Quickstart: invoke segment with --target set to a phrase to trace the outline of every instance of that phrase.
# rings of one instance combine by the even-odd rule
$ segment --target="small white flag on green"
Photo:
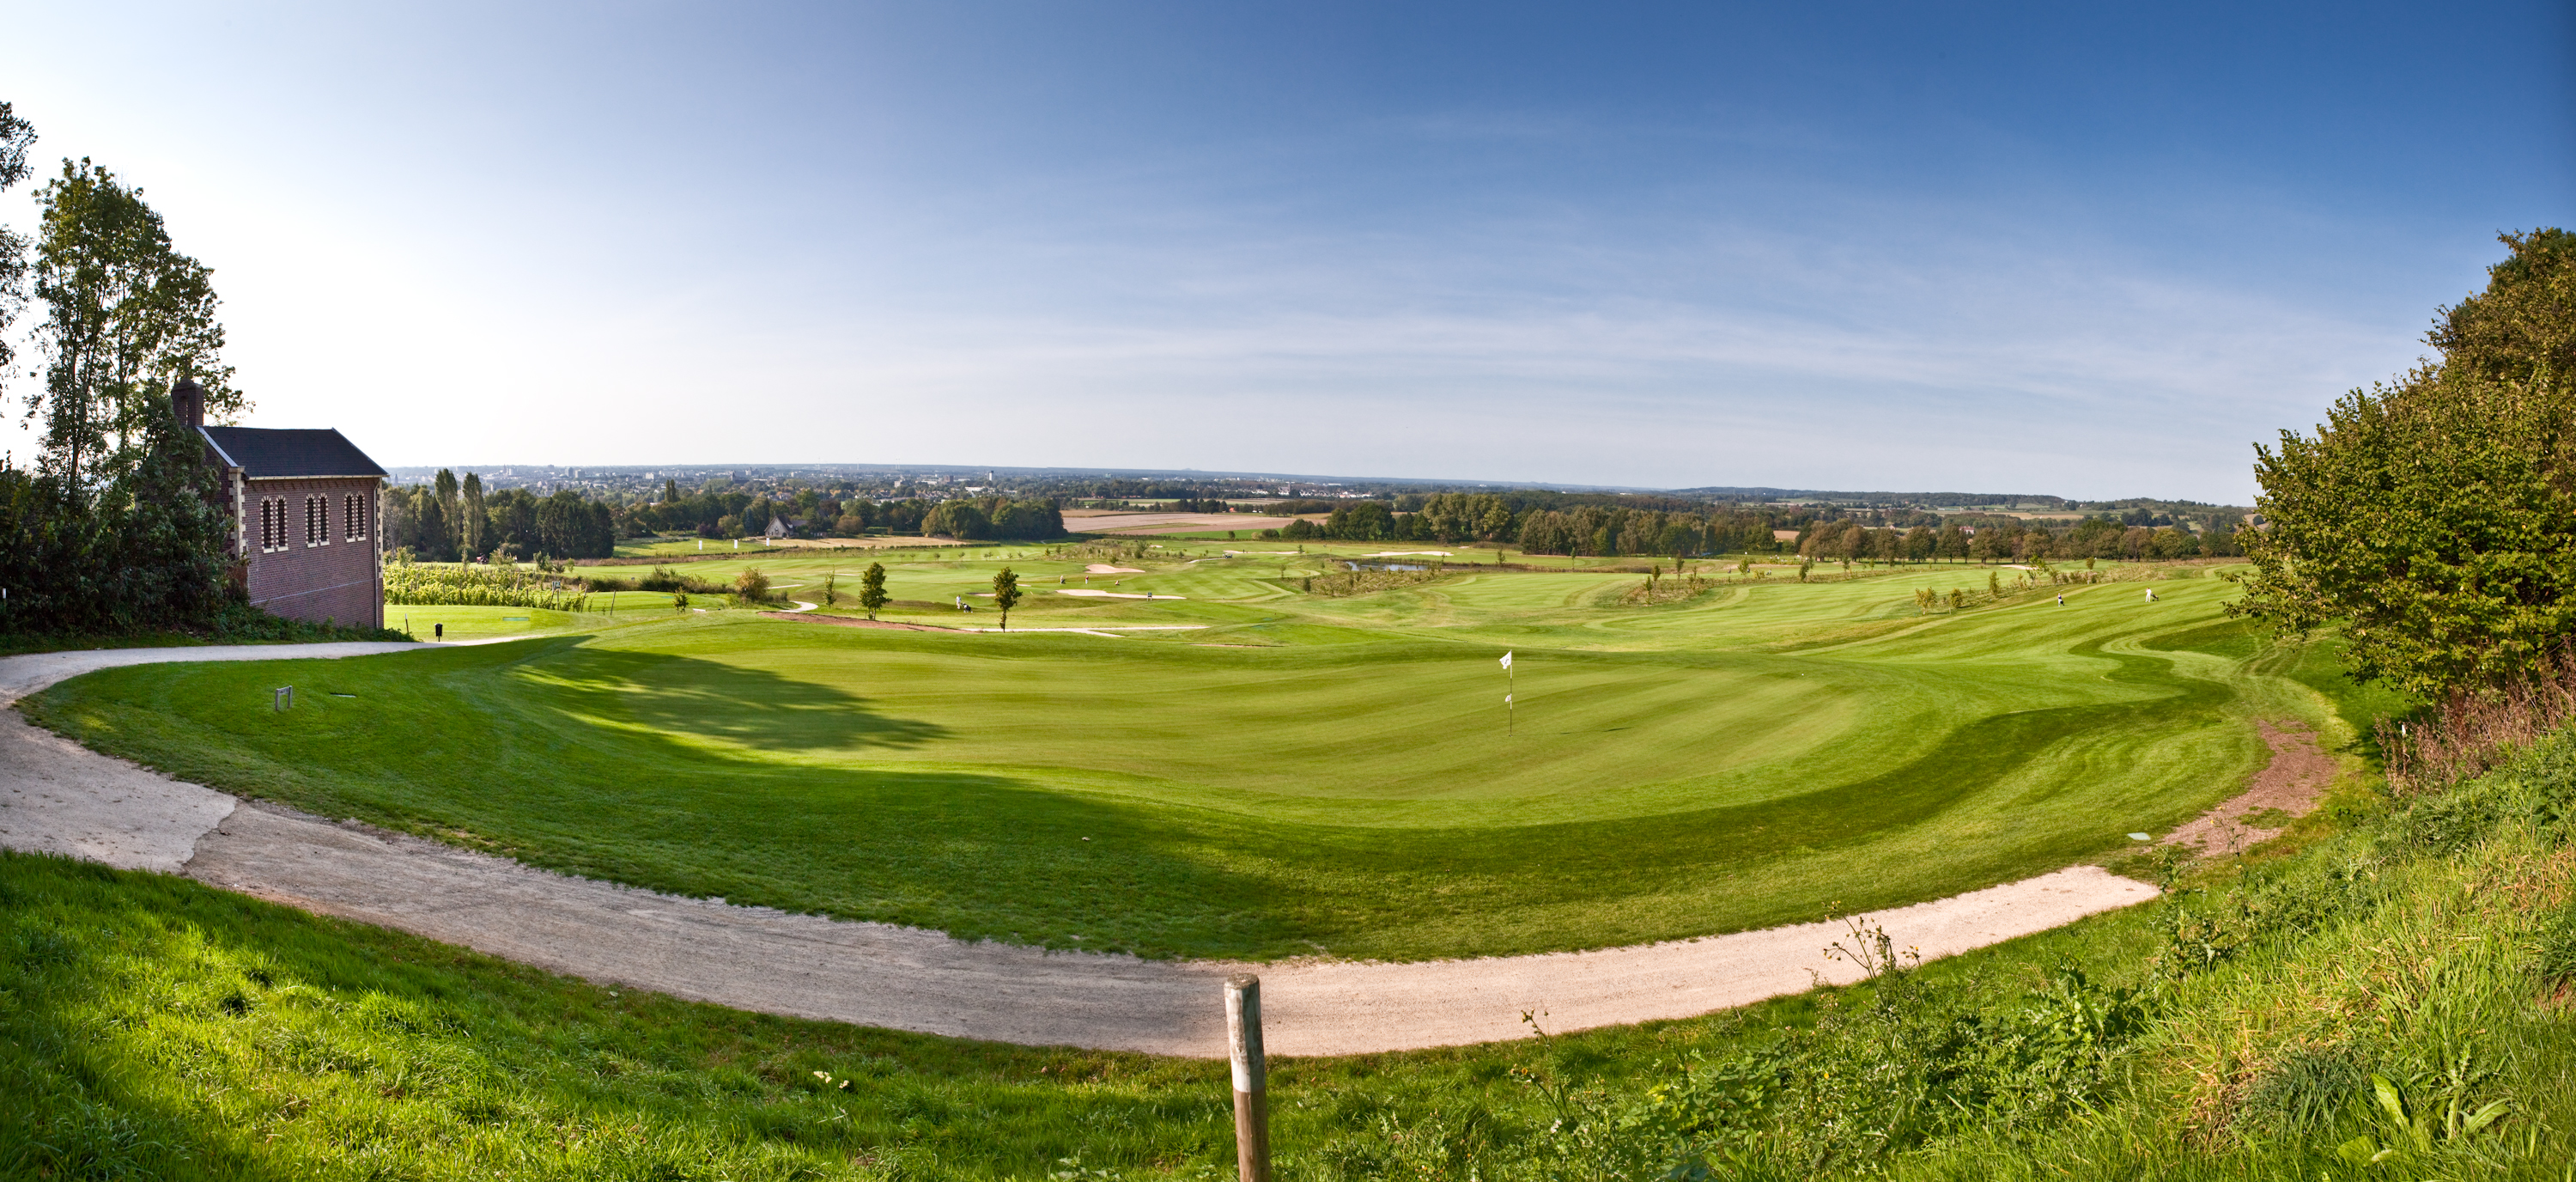
[[[1507,705],[1512,704],[1513,700],[1513,696],[1510,694],[1506,694],[1506,701]]]
[[[1511,668],[1513,661],[1511,652],[1507,651],[1500,659],[1501,666],[1507,669]]]

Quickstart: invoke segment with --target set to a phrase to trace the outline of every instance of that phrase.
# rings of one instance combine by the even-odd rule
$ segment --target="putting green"
[[[220,787],[507,852],[535,864],[672,891],[1057,946],[1188,955],[1414,958],[1592,947],[1735,930],[1952,894],[2107,855],[2229,796],[2264,759],[2255,716],[2348,731],[2315,689],[2317,655],[2258,643],[2219,614],[2233,587],[2206,576],[2088,586],[1945,614],[1918,615],[1914,590],[1984,589],[1983,568],[1922,567],[1840,582],[1740,581],[1653,608],[1623,603],[1638,575],[1455,571],[1420,586],[1341,600],[1296,593],[1297,572],[1339,569],[1331,554],[1147,559],[1145,575],[1092,576],[1092,586],[1187,598],[1101,599],[1044,594],[1082,584],[1082,566],[1000,546],[1001,560],[913,553],[889,564],[891,589],[925,623],[992,626],[995,614],[931,607],[984,587],[1007,560],[1031,593],[1012,625],[1191,624],[1198,630],[1107,636],[909,632],[769,620],[745,611],[589,613],[576,632],[506,644],[330,662],[135,667],[77,678],[29,703],[30,714],[91,744]],[[831,569],[855,592],[849,556],[765,555],[757,565],[810,601]],[[291,713],[271,712],[263,688],[287,681],[324,689]],[[700,578],[731,579],[731,561],[692,565]]]

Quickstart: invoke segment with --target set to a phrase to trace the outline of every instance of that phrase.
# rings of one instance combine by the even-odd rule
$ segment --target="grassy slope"
[[[515,645],[290,666],[161,666],[104,672],[60,686],[28,706],[46,724],[200,782],[483,846],[552,867],[674,891],[1044,944],[1192,955],[1418,957],[1597,946],[1738,929],[1949,894],[2106,854],[2130,831],[2174,824],[2225,796],[2262,758],[2249,715],[2334,722],[2317,694],[2247,654],[2150,643],[2158,635],[2209,631],[2225,586],[2210,578],[2160,582],[2160,605],[2121,583],[1929,619],[1914,614],[1912,589],[1984,581],[1951,567],[1833,584],[1754,583],[1651,609],[1618,606],[1632,575],[1472,573],[1401,591],[1337,601],[1291,595],[1234,562],[1119,577],[1189,599],[1084,604],[1042,595],[1014,621],[1193,620],[1226,643],[1045,634],[1003,638],[846,629],[694,613]],[[903,568],[897,594],[936,599],[988,580],[991,565],[959,560]],[[342,693],[281,717],[254,690],[282,682]],[[1499,735],[1502,648],[1518,650],[1519,734]]]
[[[2559,1178],[2576,1152],[2576,1024],[2566,1000],[2576,968],[2576,737],[2541,759],[2395,817],[2358,792],[2300,829],[2308,849],[2218,865],[2184,881],[2178,900],[2111,914],[1868,985],[1792,998],[1704,1019],[1439,1052],[1274,1063],[1272,1091],[1283,1179],[1652,1177],[1696,1156],[1725,1176],[1980,1178]],[[749,1015],[583,985],[404,936],[305,915],[170,879],[0,853],[0,1175],[33,1177],[704,1178],[1038,1177],[1078,1156],[1088,1177],[1224,1177],[1230,1162],[1223,1076],[1214,1064],[977,1044]],[[2372,1076],[2390,1081],[2403,1121],[2373,1096]]]

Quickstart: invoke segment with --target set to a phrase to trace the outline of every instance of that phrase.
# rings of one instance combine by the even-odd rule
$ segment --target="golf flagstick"
[[[1516,676],[1513,671],[1512,653],[1508,651],[1499,659],[1507,674],[1507,737],[1515,733],[1516,727],[1516,706],[1514,702],[1514,690],[1516,690]]]

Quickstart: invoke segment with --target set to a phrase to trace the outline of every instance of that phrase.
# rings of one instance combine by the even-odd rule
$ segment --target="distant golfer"
[[[2059,606],[2064,606],[2064,597],[2062,593],[2056,596],[2056,601]]]
[[[2145,590],[2145,602],[2150,603],[2158,602],[2158,599],[2151,587]]]

